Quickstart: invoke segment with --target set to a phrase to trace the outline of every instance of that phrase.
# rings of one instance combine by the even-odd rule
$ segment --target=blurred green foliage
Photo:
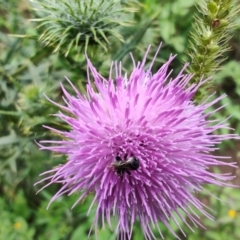
[[[44,93],[51,99],[60,103],[63,102],[59,82],[65,81],[63,76],[67,76],[83,93],[86,80],[86,63],[83,51],[77,58],[69,52],[66,58],[61,52],[53,54],[51,48],[44,48],[37,40],[25,38],[23,39],[10,36],[14,34],[40,35],[39,29],[28,19],[36,17],[29,1],[25,0],[0,0],[0,137],[0,210],[1,214],[0,235],[0,240],[30,240],[34,239],[71,240],[86,239],[94,217],[93,211],[87,216],[88,208],[91,202],[92,195],[72,210],[71,207],[78,197],[77,193],[71,196],[60,197],[46,210],[47,205],[54,193],[58,190],[58,186],[52,186],[35,195],[39,187],[32,186],[40,179],[38,175],[64,161],[65,157],[38,150],[35,140],[48,139],[58,138],[41,126],[46,125],[63,129],[67,128],[62,122],[51,115],[59,110],[45,98]],[[124,43],[113,39],[106,54],[96,46],[88,48],[88,55],[101,73],[106,77],[112,60],[121,60],[126,71],[131,69],[129,51],[133,52],[136,60],[140,60],[149,44],[153,46],[148,57],[149,63],[159,43],[163,41],[161,52],[157,58],[153,71],[172,54],[178,54],[172,67],[176,73],[187,59],[185,52],[195,9],[194,5],[196,1],[176,0],[163,1],[153,0],[141,0],[141,11],[131,14],[135,22],[132,26],[119,28],[119,33],[124,37]],[[214,210],[215,221],[213,222],[202,216],[200,221],[207,229],[194,228],[192,233],[180,220],[180,224],[186,233],[189,240],[233,240],[240,239],[240,190],[232,188],[221,189],[211,186],[206,186],[206,190],[220,198],[222,202],[203,193],[198,197]],[[218,95],[226,92],[229,97],[222,100],[221,104],[228,104],[221,112],[216,113],[216,118],[223,119],[231,115],[230,124],[240,134],[240,72],[239,68],[240,52],[240,16],[238,20],[239,25],[230,44],[233,50],[221,71],[216,74],[217,83],[215,87]],[[239,158],[240,146],[235,143],[225,142],[220,147],[221,154],[231,155],[236,162]],[[106,228],[98,231],[98,240],[116,239],[115,233]],[[159,223],[165,239],[170,240],[174,238],[164,225]],[[140,226],[136,224],[133,236],[134,240],[143,240],[142,232],[138,230]],[[181,232],[174,223],[170,222],[176,232],[181,236]],[[239,184],[240,177],[239,172],[234,184]],[[157,239],[161,238],[156,231]],[[89,239],[95,239],[93,234]],[[67,88],[72,91],[66,83]]]

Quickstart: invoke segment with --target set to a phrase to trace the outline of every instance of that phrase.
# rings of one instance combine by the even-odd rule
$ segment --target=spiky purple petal
[[[86,95],[82,96],[69,80],[77,96],[71,96],[61,84],[66,106],[56,105],[71,114],[60,112],[56,115],[72,127],[70,132],[63,132],[47,127],[51,130],[62,134],[66,140],[56,141],[41,141],[48,146],[39,145],[44,149],[65,154],[68,158],[66,163],[46,172],[50,177],[44,178],[50,183],[61,183],[63,187],[55,194],[50,203],[65,193],[71,194],[79,191],[81,194],[76,204],[82,200],[91,192],[95,193],[94,201],[97,205],[96,214],[94,224],[96,228],[99,220],[106,221],[111,227],[111,216],[118,216],[117,230],[121,239],[131,239],[133,224],[138,218],[146,239],[155,239],[150,225],[157,225],[157,221],[162,221],[176,237],[168,222],[171,217],[180,228],[173,214],[174,212],[191,228],[179,210],[180,208],[195,225],[199,225],[198,218],[191,209],[191,204],[206,216],[211,218],[205,207],[193,194],[203,189],[202,184],[212,184],[220,186],[226,186],[228,181],[234,178],[229,174],[217,174],[209,171],[209,167],[224,165],[235,167],[235,163],[229,163],[222,161],[222,157],[217,157],[212,154],[217,149],[215,145],[227,139],[238,138],[235,134],[217,135],[214,131],[225,128],[229,128],[227,123],[208,119],[214,112],[207,113],[206,110],[225,97],[225,94],[211,101],[209,99],[198,105],[193,101],[193,96],[204,82],[200,81],[199,85],[192,85],[188,86],[192,76],[183,73],[187,65],[182,70],[175,78],[170,79],[168,69],[175,56],[170,56],[169,60],[154,74],[150,73],[153,62],[148,70],[144,70],[147,52],[142,62],[134,63],[134,68],[129,77],[122,74],[121,64],[115,64],[115,77],[112,77],[113,64],[108,81],[100,75],[88,59],[88,82]],[[140,166],[137,170],[119,177],[112,166],[117,156],[123,159],[126,154],[136,157],[140,160]],[[90,80],[90,75],[94,78],[94,84]]]

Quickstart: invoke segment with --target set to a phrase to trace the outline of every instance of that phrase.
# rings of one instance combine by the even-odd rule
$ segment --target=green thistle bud
[[[228,26],[229,25],[229,21],[225,19],[222,19],[221,22],[221,26],[224,27]]]
[[[196,57],[197,62],[202,62],[204,60],[205,56],[200,54],[199,53]]]
[[[207,7],[209,11],[212,15],[215,15],[217,13],[218,9],[218,3],[217,5],[214,1],[210,1],[207,5]]]
[[[219,51],[220,47],[219,45],[215,44],[211,45],[208,47],[208,48],[210,52],[211,53],[215,53]]]
[[[116,27],[121,26],[129,26],[131,21],[127,21],[127,13],[136,11],[136,9],[132,7],[125,7],[122,5],[120,0],[111,0],[107,1],[101,0],[54,0],[50,1],[46,0],[36,1],[32,0],[38,3],[41,7],[35,10],[44,12],[44,17],[31,20],[40,22],[38,28],[45,29],[39,39],[42,42],[47,46],[51,46],[54,48],[54,52],[61,50],[67,56],[72,49],[77,49],[78,54],[83,47],[86,51],[89,45],[100,45],[107,52],[107,44],[109,44],[108,38],[112,36],[117,37],[120,41],[124,41],[122,37],[118,32]]]
[[[205,44],[209,43],[212,39],[212,31],[208,29],[206,30],[205,30],[201,37],[201,41]]]
[[[188,72],[195,75],[191,80],[197,84],[204,75],[205,78],[209,77],[213,77],[213,75],[216,71],[220,69],[220,64],[224,61],[225,57],[225,52],[229,51],[228,42],[231,36],[232,29],[236,26],[236,16],[239,12],[240,8],[237,0],[200,0],[198,3],[198,10],[200,14],[195,17],[194,30],[191,34],[191,38],[189,44],[187,52],[191,59],[191,65]],[[201,90],[201,93],[197,95],[196,100],[201,101],[201,97],[209,94],[208,90],[213,89],[213,83],[214,79],[212,78],[212,82],[210,81],[203,86]]]

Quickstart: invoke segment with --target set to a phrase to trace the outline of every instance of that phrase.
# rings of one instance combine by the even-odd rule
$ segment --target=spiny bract
[[[42,42],[47,46],[51,46],[54,47],[54,52],[61,50],[67,56],[72,49],[77,49],[77,52],[84,48],[86,52],[88,45],[99,45],[107,52],[108,39],[111,35],[123,41],[122,37],[118,32],[117,27],[122,26],[130,26],[129,16],[126,13],[137,11],[137,9],[132,6],[137,5],[132,3],[131,2],[124,6],[120,0],[111,0],[107,1],[101,0],[70,0],[54,0],[50,1],[42,0],[43,1],[35,0],[31,1],[36,2],[41,6],[35,9],[38,13],[40,11],[45,14],[40,18],[32,19],[32,21],[40,22],[39,28],[44,26],[45,28],[39,39]]]

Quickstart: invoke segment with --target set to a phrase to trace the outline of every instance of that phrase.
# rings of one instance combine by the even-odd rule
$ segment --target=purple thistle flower
[[[195,226],[201,225],[191,205],[201,211],[206,217],[213,218],[205,210],[206,206],[198,199],[193,194],[203,190],[202,184],[212,184],[220,186],[228,186],[226,182],[235,178],[229,174],[217,174],[209,171],[210,166],[229,166],[236,167],[234,163],[228,163],[221,160],[226,157],[214,156],[213,152],[217,149],[215,145],[227,139],[239,138],[234,134],[216,135],[215,130],[229,128],[227,123],[209,120],[209,116],[220,109],[206,113],[207,109],[225,97],[225,94],[210,102],[210,98],[198,105],[193,100],[194,95],[203,83],[189,85],[192,76],[183,73],[187,65],[182,70],[173,80],[169,78],[168,68],[175,56],[170,56],[169,60],[154,74],[150,72],[159,48],[148,70],[144,70],[145,63],[149,48],[142,62],[137,63],[133,60],[134,68],[129,77],[122,74],[121,63],[115,65],[115,79],[112,75],[113,65],[111,67],[108,81],[100,75],[88,59],[88,77],[87,92],[85,96],[81,95],[69,80],[77,96],[71,96],[61,84],[66,107],[53,102],[69,115],[61,112],[55,115],[71,126],[71,131],[65,132],[47,127],[51,130],[60,134],[65,138],[61,141],[41,141],[48,146],[39,145],[44,149],[68,155],[67,162],[43,174],[52,174],[39,182],[47,180],[50,182],[42,188],[54,183],[61,183],[62,187],[53,197],[49,204],[60,196],[66,193],[70,194],[80,191],[80,196],[74,206],[82,200],[92,191],[95,195],[90,210],[95,202],[97,206],[93,226],[97,227],[101,219],[103,226],[105,220],[111,228],[111,216],[117,216],[117,230],[120,239],[131,239],[134,222],[139,219],[145,239],[155,239],[151,226],[156,226],[163,238],[161,231],[157,226],[158,221],[163,222],[175,236],[179,239],[168,223],[171,217],[180,228],[178,221],[173,214],[177,214],[187,226],[192,228],[182,215],[181,210]],[[95,82],[91,84],[89,69]]]

